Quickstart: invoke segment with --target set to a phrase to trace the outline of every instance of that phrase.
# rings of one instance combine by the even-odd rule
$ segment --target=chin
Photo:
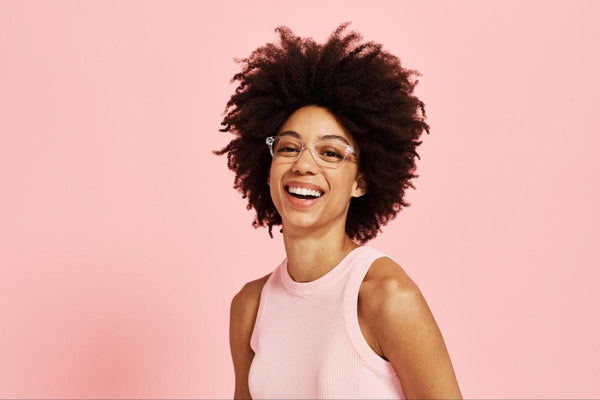
[[[298,216],[296,217],[287,219],[286,222],[285,226],[281,225],[284,229],[284,231],[287,226],[288,230],[292,230],[296,228],[303,229],[314,227],[316,227],[316,223],[317,221],[311,218],[309,219],[303,218],[302,216]]]

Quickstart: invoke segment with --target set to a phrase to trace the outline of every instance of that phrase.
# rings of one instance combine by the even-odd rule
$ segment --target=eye
[[[320,152],[319,152],[321,156],[327,159],[339,159],[339,160],[343,159],[343,156],[341,150],[334,147],[327,147],[320,149]]]
[[[274,146],[275,148],[275,154],[286,157],[295,157],[302,147],[302,143],[294,138],[287,137],[283,137],[278,139]]]
[[[281,147],[277,149],[277,152],[296,152],[297,150],[297,149],[287,146],[289,147]]]
[[[333,157],[342,158],[342,156],[340,154],[333,150],[328,150],[324,152],[325,155],[329,157]]]

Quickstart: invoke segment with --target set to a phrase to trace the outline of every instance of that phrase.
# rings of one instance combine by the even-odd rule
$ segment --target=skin
[[[440,331],[426,302],[419,289],[400,266],[386,256],[373,262],[360,287],[357,312],[360,328],[369,346],[381,357],[391,362],[397,373],[407,398],[462,399],[453,368]],[[283,234],[290,276],[297,282],[309,282],[319,278],[331,270],[352,250],[358,246],[345,233],[345,223],[351,198],[361,196],[366,192],[364,174],[360,173],[356,163],[347,158],[338,169],[319,166],[307,148],[295,162],[272,162],[268,178],[272,200],[282,218]],[[256,317],[262,288],[270,274],[246,284],[233,298],[230,311],[230,343],[236,379],[234,399],[251,399],[248,387],[248,373],[254,354],[249,344]],[[315,106],[307,106],[295,111],[278,131],[296,131],[305,143],[315,143],[320,135],[333,134],[342,136],[358,151],[352,137],[327,109]],[[327,190],[324,197],[316,204],[308,209],[295,208],[287,199],[284,184],[291,180],[313,183]]]
[[[269,176],[269,182],[271,197],[275,206],[282,218],[283,235],[290,276],[297,282],[308,282],[317,279],[325,274],[341,261],[349,252],[358,246],[345,233],[345,224],[351,197],[358,197],[365,193],[363,174],[359,174],[357,165],[349,156],[339,168],[335,169],[319,166],[309,150],[305,150],[295,162],[272,160]],[[316,143],[319,136],[332,134],[344,137],[356,149],[355,142],[344,128],[327,109],[314,106],[306,106],[294,112],[282,126],[278,132],[291,131],[297,132],[305,143]],[[307,209],[297,208],[288,201],[284,183],[294,180],[316,184],[326,191],[318,203]]]

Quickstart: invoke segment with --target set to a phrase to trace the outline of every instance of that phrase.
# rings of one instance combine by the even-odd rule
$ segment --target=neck
[[[297,282],[309,282],[317,279],[324,275],[331,270],[351,251],[359,246],[348,237],[345,231],[333,230],[325,233],[319,236],[313,235],[298,235],[288,232],[284,228],[283,233],[284,242],[288,263],[288,271],[293,280]]]

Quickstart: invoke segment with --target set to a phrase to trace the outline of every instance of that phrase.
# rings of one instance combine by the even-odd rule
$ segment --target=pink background
[[[391,255],[420,286],[443,332],[464,398],[600,398],[599,299],[599,119],[600,90],[598,46],[600,8],[597,1],[550,1],[344,2],[218,1],[209,6],[199,1],[3,1],[0,11],[0,397],[232,398],[234,381],[228,341],[229,301],[244,283],[272,271],[285,255],[281,235],[269,239],[266,229],[254,230],[245,200],[232,189],[233,175],[226,167],[226,158],[210,154],[232,138],[218,131],[224,106],[234,88],[228,81],[238,69],[232,58],[247,56],[255,47],[277,39],[274,28],[285,23],[298,34],[322,41],[343,21],[401,58],[404,65],[423,73],[416,93],[425,101],[432,131],[421,144],[415,191],[410,189],[407,200],[412,203],[370,244]]]

